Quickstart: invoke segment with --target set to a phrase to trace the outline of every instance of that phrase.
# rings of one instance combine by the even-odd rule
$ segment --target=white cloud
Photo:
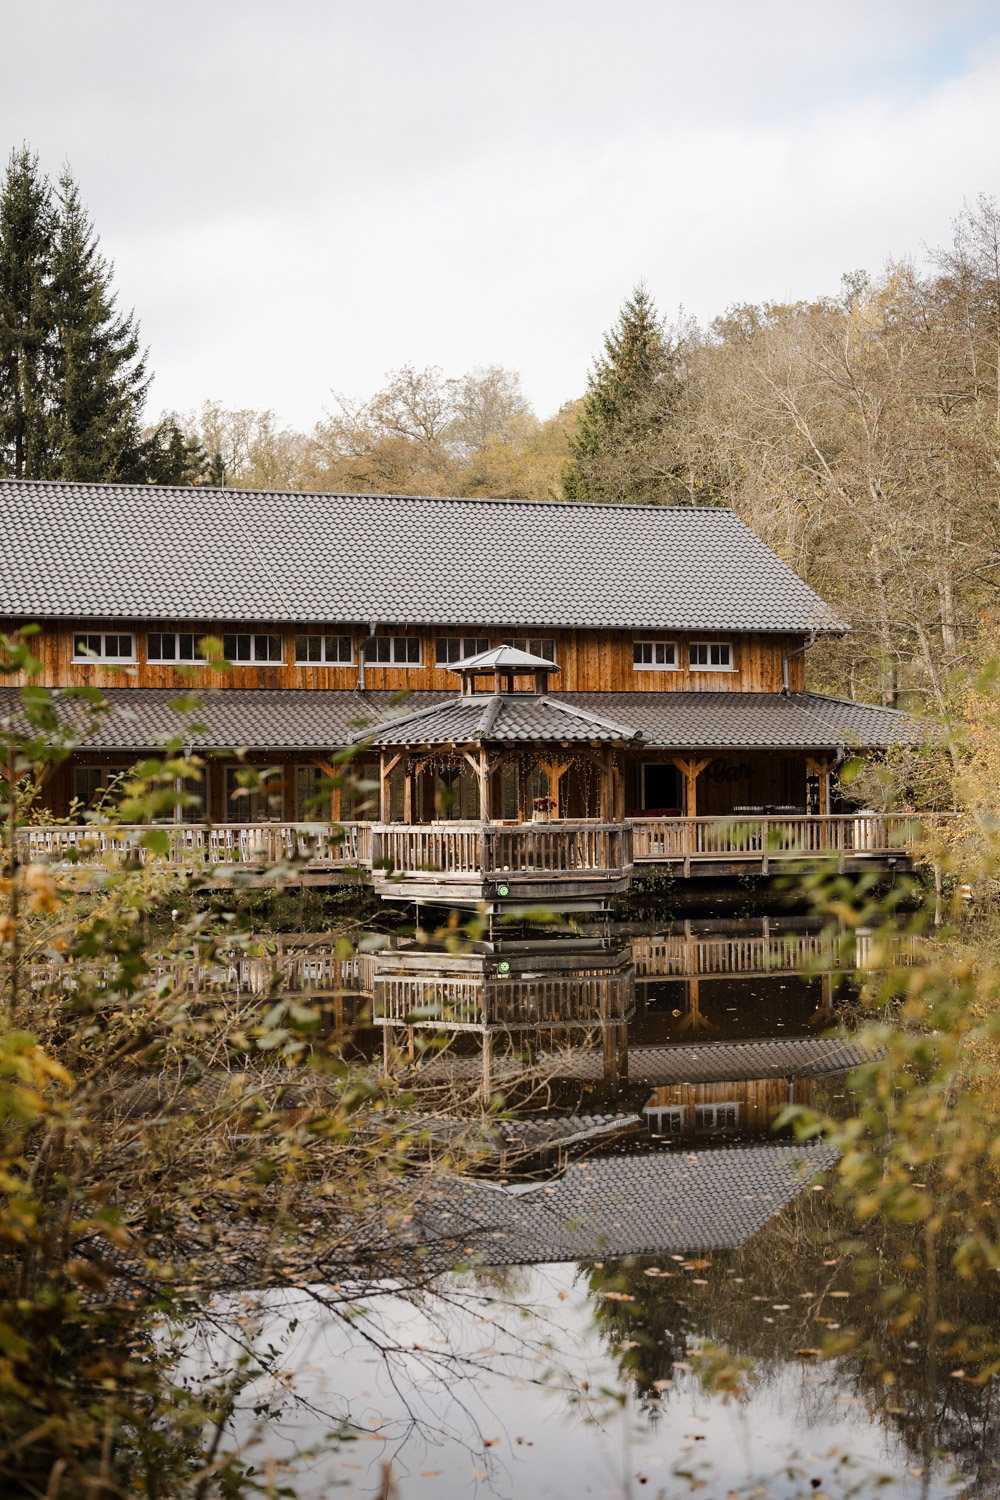
[[[221,0],[207,7],[181,0],[168,9],[134,0],[39,0],[4,21],[13,56],[46,48],[48,88],[26,67],[0,105],[0,122],[11,144],[29,138],[50,171],[69,157],[116,270],[123,302],[137,307],[155,371],[154,406],[189,408],[210,394],[230,403],[271,407],[300,426],[315,420],[332,387],[363,395],[394,365],[438,363],[451,372],[496,360],[519,369],[540,411],[580,392],[602,332],[638,276],[645,276],[666,312],[680,304],[706,319],[733,302],[834,292],[841,272],[945,240],[963,197],[1000,190],[993,150],[1000,112],[1000,18],[989,3],[954,4],[946,17],[926,0],[858,0],[806,8],[781,0],[686,7],[676,3],[515,3],[496,10],[456,3],[376,3],[363,11],[324,0]]]

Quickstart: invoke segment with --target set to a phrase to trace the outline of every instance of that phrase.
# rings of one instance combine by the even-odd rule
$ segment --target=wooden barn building
[[[205,766],[197,801],[177,814],[192,827],[294,826],[316,818],[313,800],[337,753],[356,744],[358,767],[378,788],[374,807],[334,790],[330,816],[359,830],[351,851],[362,864],[373,860],[371,836],[395,873],[455,875],[453,894],[463,900],[491,895],[486,874],[525,875],[518,830],[532,827],[534,870],[559,866],[556,833],[573,828],[570,864],[603,859],[619,890],[637,858],[706,866],[748,858],[767,867],[767,830],[782,824],[788,848],[836,847],[850,859],[894,848],[892,830],[841,812],[831,804],[831,772],[849,750],[912,740],[914,724],[905,714],[811,692],[806,687],[807,650],[818,638],[850,628],[729,510],[2,481],[0,485],[0,617],[6,630],[37,622],[42,686],[99,686],[111,710],[82,728],[74,754],[48,786],[53,813],[94,804],[135,761],[178,732]],[[219,639],[228,665],[206,666],[199,648],[205,636]],[[267,773],[248,797],[238,772],[247,762]],[[198,712],[180,720],[173,704],[196,685]],[[0,717],[17,713],[17,682],[7,677]]]

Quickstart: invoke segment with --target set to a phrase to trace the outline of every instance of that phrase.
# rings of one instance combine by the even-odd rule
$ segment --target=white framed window
[[[296,635],[295,640],[295,664],[352,664],[354,659],[352,637],[345,635]]]
[[[224,634],[223,639],[223,651],[225,659],[230,663],[245,662],[273,662],[281,663],[283,659],[283,642],[281,634],[240,634]]]
[[[671,1105],[669,1106],[647,1106],[643,1112],[646,1119],[647,1129],[650,1135],[669,1137],[678,1137],[684,1133],[685,1115],[685,1106]]]
[[[121,793],[121,784],[130,772],[126,766],[83,766],[75,765],[72,769],[73,799],[91,808],[112,804]]]
[[[725,671],[732,670],[732,651],[730,643],[721,641],[696,641],[689,644],[689,665],[691,670],[706,670]]]
[[[480,654],[489,650],[489,639],[480,637],[438,637],[435,644],[435,664],[440,667],[449,665],[472,656]]]
[[[200,653],[198,648],[205,637],[199,634],[184,632],[148,632],[147,637],[147,661],[162,663],[204,663],[205,659]]]
[[[381,665],[419,666],[421,662],[421,642],[419,637],[397,636],[378,636],[367,640],[365,648],[366,661]]]
[[[555,640],[551,638],[512,638],[503,640],[502,644],[555,663],[557,659],[556,655]]]
[[[131,633],[86,633],[80,632],[73,635],[73,660],[79,662],[98,660],[104,662],[135,662],[134,637]]]
[[[671,641],[650,639],[633,641],[633,670],[673,671],[678,669],[676,642]]]
[[[710,1133],[716,1131],[733,1130],[737,1128],[739,1123],[739,1105],[736,1101],[723,1103],[698,1105],[695,1111],[695,1127],[697,1133]]]

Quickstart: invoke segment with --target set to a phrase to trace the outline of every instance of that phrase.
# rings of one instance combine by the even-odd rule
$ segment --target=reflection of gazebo
[[[552,661],[503,645],[454,664],[461,681],[461,694],[455,699],[382,722],[357,737],[380,750],[381,822],[426,823],[446,818],[515,823],[549,818],[597,819],[607,823],[624,821],[625,779],[618,752],[641,741],[642,734],[581,707],[547,696],[548,677],[559,668]]]

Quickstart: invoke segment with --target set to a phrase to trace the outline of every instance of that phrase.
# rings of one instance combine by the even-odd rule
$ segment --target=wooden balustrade
[[[263,867],[292,862],[305,863],[310,870],[333,870],[370,865],[370,825],[354,823],[335,825],[315,823],[229,823],[213,825],[190,824],[148,825],[94,824],[72,826],[50,825],[24,827],[18,831],[19,858],[27,862],[42,860],[53,863],[100,863],[134,861],[176,868],[234,866]],[[143,839],[154,830],[167,835],[168,853],[161,854],[143,846]]]
[[[372,832],[372,866],[395,876],[432,873],[441,879],[530,875],[552,877],[627,871],[632,865],[632,829],[630,824],[609,824],[554,822],[545,824],[498,825],[456,822],[433,825],[373,825]]]
[[[906,854],[948,814],[889,814],[861,812],[847,814],[825,815],[671,818],[637,819],[634,824],[634,859],[642,861],[683,862],[686,868],[696,860],[745,860],[759,864],[766,873],[770,860],[809,855],[860,856]]]
[[[662,937],[637,936],[630,939],[637,974],[639,978],[670,977],[701,977],[743,974],[798,973],[819,967],[831,969],[844,967],[844,959],[830,939],[822,934],[789,933],[784,935],[731,935],[718,937],[673,935]],[[901,934],[890,942],[892,963],[906,965],[916,962],[917,944],[912,936]],[[865,934],[856,937],[853,968],[869,968],[873,960],[873,939]],[[879,962],[885,962],[884,939],[879,939]]]
[[[619,1023],[630,1015],[635,997],[634,970],[554,974],[527,979],[462,976],[376,975],[372,1018],[378,1024],[452,1028],[493,1026],[507,1029],[558,1028],[564,1026],[596,1026]]]
[[[513,825],[455,821],[427,824],[226,823],[153,825],[169,842],[165,855],[142,845],[150,826],[105,824],[31,826],[18,830],[20,859],[61,864],[138,861],[181,870],[201,867],[219,872],[293,864],[308,872],[372,869],[377,882],[419,877],[444,888],[484,881],[549,883],[555,889],[564,883],[604,877],[626,882],[634,862],[681,864],[686,875],[695,862],[734,861],[768,872],[770,862],[804,856],[871,857],[905,856],[950,814],[860,813],[832,815],[649,818],[621,824],[559,821]]]

